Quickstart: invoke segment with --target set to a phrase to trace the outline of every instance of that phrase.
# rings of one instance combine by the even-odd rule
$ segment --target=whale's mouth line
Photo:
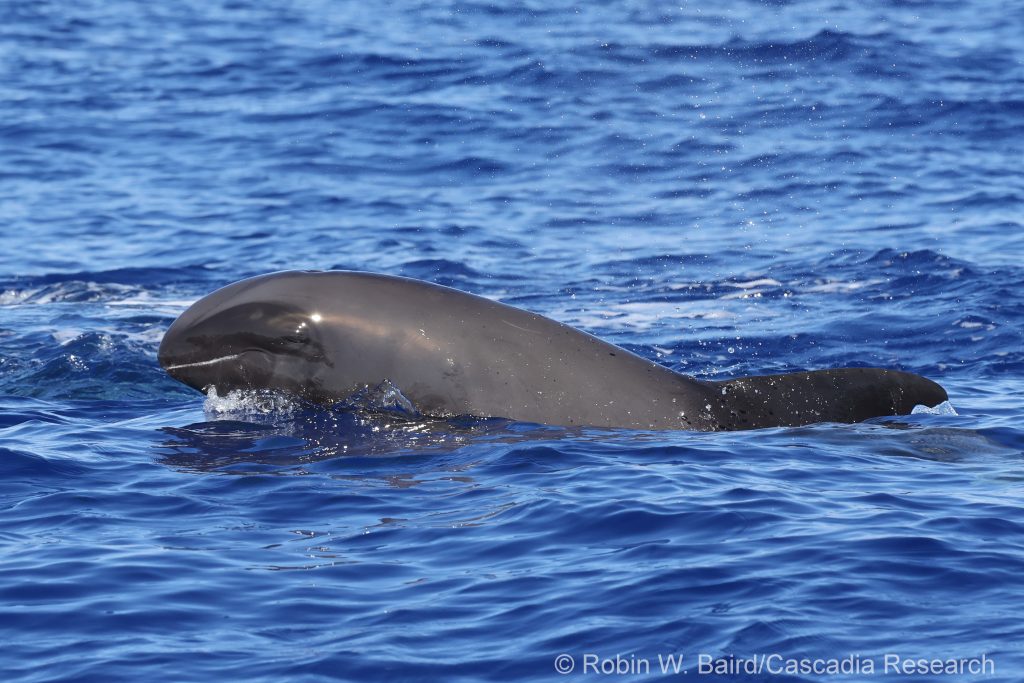
[[[241,356],[243,354],[234,354],[215,358],[209,360],[169,365],[165,366],[165,370],[169,371],[178,369],[187,368],[207,366],[213,365],[221,362],[235,359]]]

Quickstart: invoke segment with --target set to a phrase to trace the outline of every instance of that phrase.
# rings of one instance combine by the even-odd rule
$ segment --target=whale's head
[[[323,319],[307,280],[287,274],[276,274],[246,280],[218,290],[194,303],[167,329],[157,355],[161,365],[173,378],[202,391],[214,386],[220,394],[237,389],[263,388],[278,389],[301,395],[315,396],[319,385],[318,374],[331,363],[324,351],[321,330]]]

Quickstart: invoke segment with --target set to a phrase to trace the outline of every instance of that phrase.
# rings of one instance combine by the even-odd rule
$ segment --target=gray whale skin
[[[802,425],[819,422],[856,422],[879,416],[908,414],[918,404],[934,406],[948,399],[943,387],[917,374],[875,368],[846,368],[699,382],[590,335],[540,315],[446,287],[402,277],[347,271],[290,271],[259,276],[226,286],[194,303],[168,329],[159,348],[159,362],[171,376],[199,390],[276,389],[327,405],[389,380],[424,415],[498,417],[550,425],[714,431]]]

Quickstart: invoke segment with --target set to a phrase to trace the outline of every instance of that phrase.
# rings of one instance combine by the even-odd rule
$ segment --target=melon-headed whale
[[[288,271],[259,276],[226,286],[194,303],[169,327],[159,348],[159,363],[175,378],[199,390],[276,389],[329,405],[363,390],[389,382],[426,415],[497,417],[551,425],[714,431],[802,425],[819,422],[856,422],[879,416],[908,414],[918,404],[934,406],[948,399],[944,389],[931,380],[907,372],[869,368],[845,368],[711,381],[693,379],[547,317],[450,288],[403,277],[348,271]]]

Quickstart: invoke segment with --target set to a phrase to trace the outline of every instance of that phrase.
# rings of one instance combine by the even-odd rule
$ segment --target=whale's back
[[[763,376],[754,376],[719,382],[709,382],[716,400],[712,405],[716,430],[730,430],[802,425],[820,422],[859,422],[876,417],[909,414],[916,405],[935,406],[947,400],[947,393],[940,385],[919,375],[900,371],[872,368],[844,368]]]

